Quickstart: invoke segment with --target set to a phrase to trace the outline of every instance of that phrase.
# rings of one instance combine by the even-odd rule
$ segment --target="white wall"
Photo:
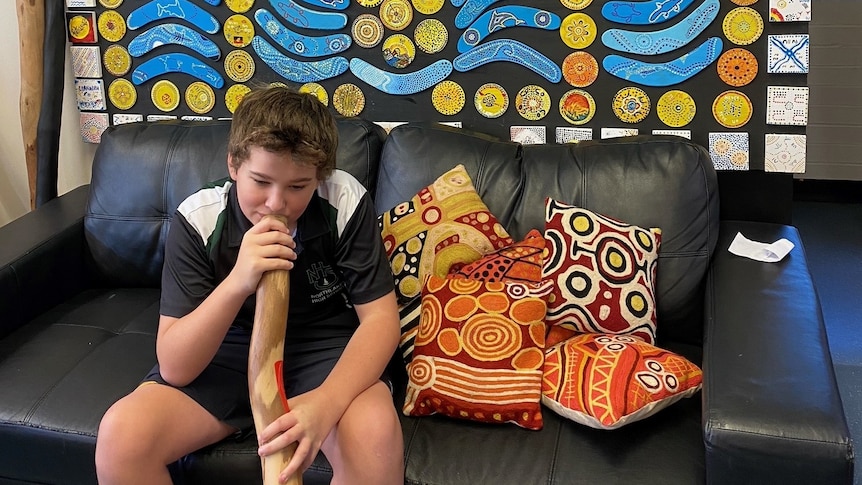
[[[19,46],[16,5],[14,1],[4,0],[0,2],[0,18],[8,20],[0,31],[0,46],[4,46],[4,69],[0,69],[0,118],[3,122],[0,131],[0,226],[30,211],[28,182],[19,111],[20,75]],[[67,56],[61,129],[58,180],[58,193],[62,194],[89,182],[92,159],[96,145],[83,142],[80,134],[79,115],[76,104],[71,67]]]

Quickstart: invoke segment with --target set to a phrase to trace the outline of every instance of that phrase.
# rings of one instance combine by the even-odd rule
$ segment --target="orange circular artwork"
[[[573,86],[578,87],[585,87],[591,85],[597,78],[599,71],[598,63],[594,56],[585,51],[576,51],[569,54],[564,60],[562,64],[562,68],[564,79]]]
[[[743,48],[732,48],[721,54],[717,62],[717,69],[720,79],[730,86],[739,87],[747,85],[756,77],[758,70],[758,63],[756,57],[749,51]]]
[[[578,89],[573,89],[564,94],[560,100],[559,109],[561,116],[568,122],[575,125],[581,125],[590,121],[594,116],[596,109],[596,105],[594,99],[588,92]]]

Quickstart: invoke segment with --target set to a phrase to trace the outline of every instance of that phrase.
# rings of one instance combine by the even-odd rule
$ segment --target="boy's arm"
[[[396,349],[400,334],[400,326],[395,295],[394,291],[375,300],[355,306],[360,322],[359,327],[351,338],[342,355],[330,374],[320,387],[321,391],[332,400],[332,404],[343,413],[352,401],[362,392],[378,381]]]
[[[262,274],[266,271],[277,269],[291,269],[296,256],[293,251],[294,243],[283,223],[264,218],[244,235],[236,263],[231,271],[195,309],[179,318],[161,314],[156,344],[156,351],[162,377],[174,386],[186,385],[196,378],[211,361],[244,302],[255,291]]]
[[[265,456],[283,448],[296,440],[299,446],[291,462],[281,474],[288,476],[309,466],[324,440],[356,397],[376,383],[382,374],[397,346],[400,330],[395,293],[393,291],[375,300],[355,306],[360,323],[335,366],[326,379],[318,388],[290,399],[290,411],[264,429],[259,435],[259,453]]]

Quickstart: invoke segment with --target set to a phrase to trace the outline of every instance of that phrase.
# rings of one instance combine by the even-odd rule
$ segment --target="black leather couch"
[[[658,344],[702,364],[705,378],[702,393],[616,431],[599,431],[566,420],[545,409],[543,430],[529,431],[510,425],[490,426],[440,417],[402,418],[406,459],[406,484],[567,484],[830,483],[852,483],[853,451],[832,366],[819,303],[798,232],[793,227],[766,223],[720,220],[717,179],[706,150],[681,138],[643,136],[559,145],[522,145],[439,125],[410,124],[395,128],[388,136],[375,125],[358,119],[340,119],[339,166],[355,174],[374,194],[379,213],[396,205],[458,163],[466,165],[483,200],[516,239],[543,225],[543,199],[547,195],[643,226],[656,226],[664,230],[658,274]],[[95,157],[91,185],[77,188],[0,229],[0,484],[93,484],[95,435],[101,415],[113,401],[130,391],[153,364],[163,243],[171,214],[182,199],[207,181],[224,176],[228,122],[129,124],[107,129]],[[170,467],[177,483],[260,484],[259,463],[253,438],[241,442],[227,441],[190,455]],[[738,230],[753,240],[772,241],[785,236],[797,246],[785,260],[770,265],[731,255],[726,248]],[[305,475],[305,484],[328,483],[330,469],[321,455]],[[396,405],[403,404],[404,369],[393,360],[397,378]]]

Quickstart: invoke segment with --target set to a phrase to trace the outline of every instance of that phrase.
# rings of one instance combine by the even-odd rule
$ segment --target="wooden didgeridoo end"
[[[289,270],[276,270],[263,273],[256,292],[256,306],[249,351],[248,374],[249,395],[256,432],[260,433],[263,429],[287,411],[287,399],[283,396],[282,367],[289,300]],[[261,458],[264,485],[279,485],[278,476],[287,465],[295,451],[297,443],[294,442],[280,452]],[[301,471],[290,477],[286,483],[290,485],[302,485]],[[279,216],[265,216],[273,217],[286,224],[286,219]]]

